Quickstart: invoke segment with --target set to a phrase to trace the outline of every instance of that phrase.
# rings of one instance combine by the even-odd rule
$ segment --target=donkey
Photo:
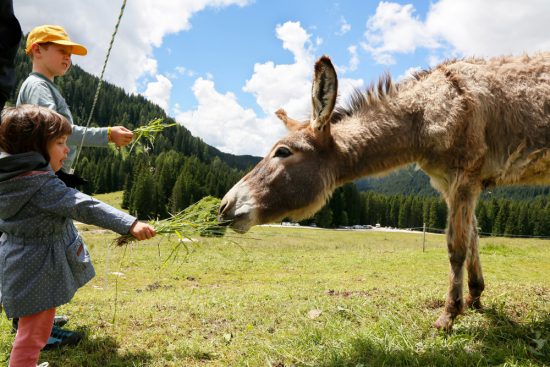
[[[289,217],[297,220],[309,217],[319,210],[338,186],[367,175],[379,175],[413,162],[429,175],[431,183],[442,195],[448,207],[446,238],[450,268],[449,286],[444,310],[433,326],[449,331],[465,304],[472,309],[481,309],[480,297],[484,289],[484,281],[480,261],[475,207],[482,189],[497,185],[550,184],[550,51],[531,56],[466,59],[445,62],[430,70],[417,73],[412,77],[395,85],[387,74],[366,91],[353,94],[347,107],[335,107],[337,96],[337,74],[329,58],[323,55],[315,64],[312,86],[312,117],[306,122],[290,118],[283,109],[276,112],[289,131],[288,135],[277,142],[266,157],[228,192],[221,202],[219,220],[228,221],[237,232],[246,232],[251,226],[280,220]],[[463,276],[465,266],[468,274],[468,294],[463,301]]]

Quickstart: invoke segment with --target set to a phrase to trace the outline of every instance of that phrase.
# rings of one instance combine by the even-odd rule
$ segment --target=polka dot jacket
[[[136,218],[125,213],[65,185],[53,172],[49,170],[12,178],[0,182],[0,231],[4,232],[0,239],[0,299],[8,318],[30,315],[53,307],[57,307],[70,301],[77,289],[87,283],[95,274],[88,250],[73,223],[73,219],[85,223],[99,226],[121,234],[127,234]]]

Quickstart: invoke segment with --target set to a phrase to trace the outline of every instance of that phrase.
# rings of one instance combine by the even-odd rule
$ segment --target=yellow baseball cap
[[[62,45],[72,46],[72,54],[84,56],[87,54],[87,49],[83,46],[70,40],[70,39],[63,27],[54,25],[43,25],[34,28],[29,34],[27,38],[26,47],[25,51],[29,55],[33,44],[37,44],[50,42]]]

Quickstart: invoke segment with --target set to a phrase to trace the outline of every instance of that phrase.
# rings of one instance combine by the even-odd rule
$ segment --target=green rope
[[[87,130],[89,127],[98,98],[103,82],[103,78],[106,67],[114,41],[126,4],[126,0],[123,1],[117,21],[108,49],[99,80],[92,106],[84,132],[82,138],[80,145],[78,148],[76,157],[70,169],[70,173],[75,173],[73,168],[77,165],[84,141]]]

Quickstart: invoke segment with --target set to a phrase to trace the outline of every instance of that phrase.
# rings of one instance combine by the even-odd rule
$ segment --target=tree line
[[[386,195],[371,191],[361,193],[353,182],[337,189],[328,203],[311,219],[300,222],[304,224],[315,224],[322,227],[334,227],[360,225],[379,225],[400,228],[422,228],[425,223],[428,230],[441,231],[446,227],[447,217],[447,207],[442,198],[430,196],[410,195]],[[539,196],[531,200],[516,200],[500,198],[481,199],[476,208],[476,215],[478,228],[483,235],[528,236],[550,237],[550,196]]]

